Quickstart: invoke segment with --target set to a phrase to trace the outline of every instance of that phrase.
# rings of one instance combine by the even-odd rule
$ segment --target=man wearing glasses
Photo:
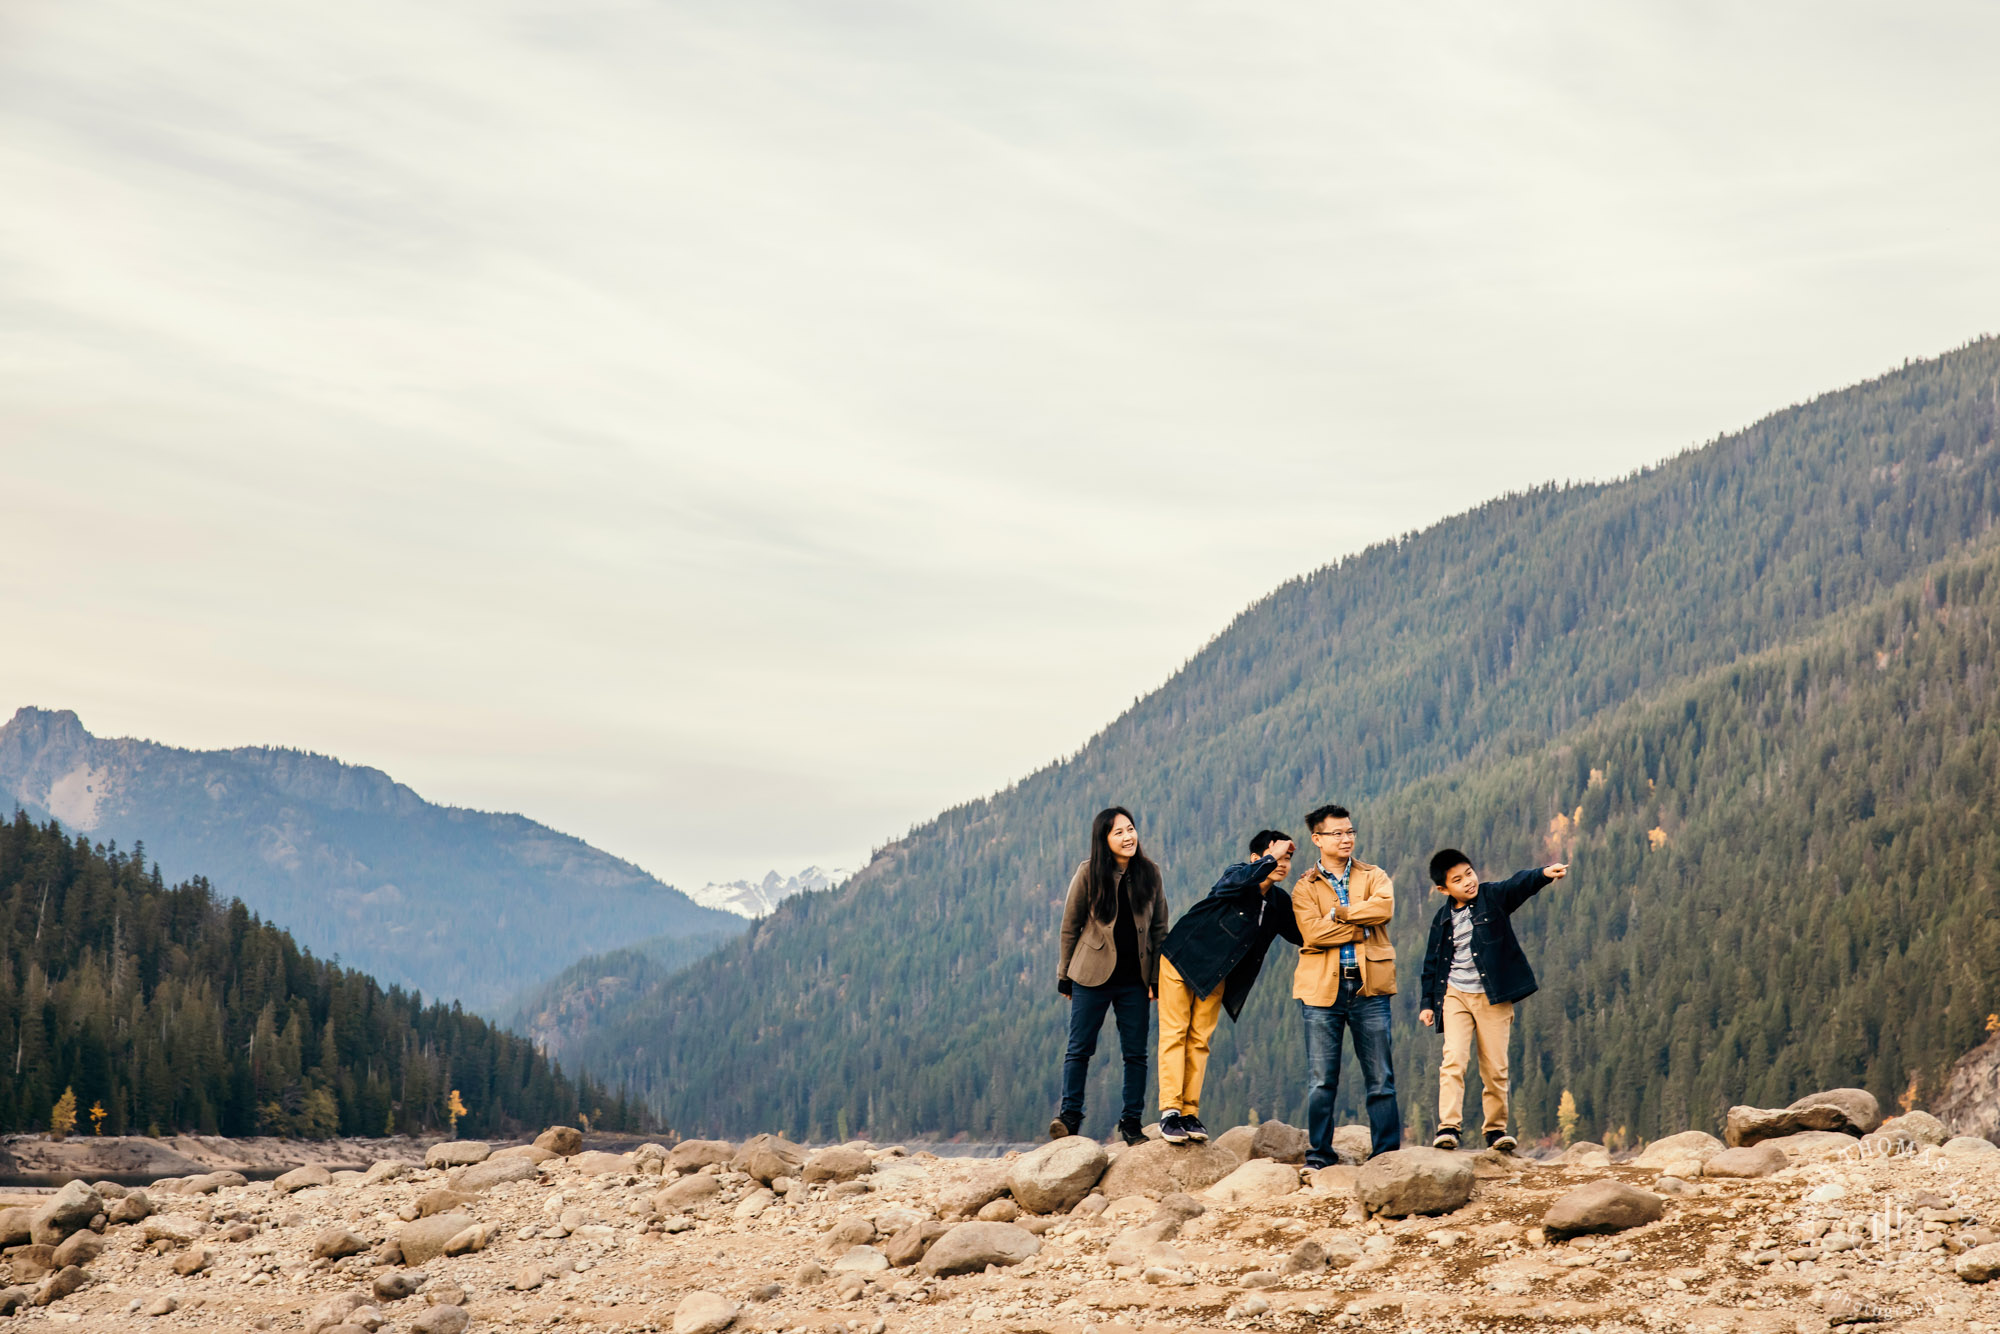
[[[1356,829],[1348,811],[1340,805],[1324,805],[1305,817],[1319,859],[1292,888],[1292,899],[1302,941],[1293,987],[1304,1017],[1310,1086],[1307,1107],[1308,1167],[1329,1166],[1336,1161],[1332,1145],[1344,1031],[1351,1031],[1364,1082],[1373,1155],[1399,1149],[1403,1137],[1390,1048],[1390,997],[1396,992],[1395,953],[1387,932],[1394,904],[1392,880],[1384,871],[1355,857]]]

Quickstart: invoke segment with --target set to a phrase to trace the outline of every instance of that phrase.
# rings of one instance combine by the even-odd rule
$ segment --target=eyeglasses
[[[1344,840],[1356,838],[1356,830],[1351,828],[1313,833],[1312,837],[1316,839]]]

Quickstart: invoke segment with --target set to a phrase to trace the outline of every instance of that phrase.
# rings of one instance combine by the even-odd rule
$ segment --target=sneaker
[[[1433,1141],[1433,1148],[1444,1150],[1456,1150],[1460,1143],[1460,1132],[1457,1127],[1445,1126],[1439,1128]]]
[[[1147,1139],[1139,1122],[1135,1119],[1120,1121],[1116,1128],[1117,1132],[1127,1146],[1134,1146],[1146,1143]]]
[[[1059,1115],[1049,1122],[1049,1139],[1057,1140],[1073,1136],[1078,1133],[1078,1126],[1070,1123]]]
[[[1183,1116],[1180,1121],[1189,1139],[1198,1142],[1208,1142],[1209,1134],[1204,1127],[1198,1117]]]
[[[1178,1144],[1187,1142],[1190,1136],[1183,1117],[1176,1111],[1167,1111],[1162,1114],[1160,1122],[1161,1137],[1168,1142]]]
[[[1486,1137],[1488,1148],[1504,1154],[1512,1154],[1517,1147],[1517,1140],[1513,1135],[1503,1132],[1488,1132]]]

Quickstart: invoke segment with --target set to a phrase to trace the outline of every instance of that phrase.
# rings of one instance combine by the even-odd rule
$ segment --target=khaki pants
[[[1161,958],[1158,988],[1160,1109],[1198,1117],[1200,1095],[1210,1048],[1210,1038],[1221,1016],[1224,985],[1218,985],[1208,997],[1196,998],[1171,961]]]
[[[1481,1081],[1485,1133],[1505,1132],[1508,1120],[1508,1052],[1514,1003],[1491,1004],[1484,995],[1447,988],[1442,1010],[1445,1042],[1440,1071],[1439,1126],[1460,1126],[1463,1113],[1465,1069],[1476,1038]]]

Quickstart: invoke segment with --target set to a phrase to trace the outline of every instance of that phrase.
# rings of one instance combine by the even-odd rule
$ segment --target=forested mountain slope
[[[72,712],[22,708],[0,731],[0,802],[17,802],[35,819],[55,818],[96,840],[127,844],[142,838],[170,879],[198,874],[294,934],[303,946],[391,982],[488,1011],[583,955],[656,934],[707,934],[741,929],[740,917],[703,907],[633,865],[524,817],[434,805],[380,771],[298,751],[265,747],[201,753],[138,740],[94,738]]]
[[[108,1134],[194,1132],[328,1137],[442,1130],[453,1089],[465,1107],[458,1131],[473,1136],[595,1116],[601,1126],[642,1128],[646,1119],[588,1082],[568,1079],[525,1040],[441,1003],[424,1007],[401,991],[303,954],[287,933],[261,922],[238,902],[218,900],[202,880],[167,888],[139,850],[111,854],[19,813],[0,828],[0,1042],[9,1076],[0,1080],[0,1129],[47,1130],[53,1103],[71,1088],[79,1114],[98,1104]]]
[[[1301,811],[1326,798],[1355,806],[1366,856],[1396,874],[1405,982],[1398,1010],[1399,1071],[1411,1120],[1429,1123],[1436,1042],[1413,1027],[1420,936],[1433,905],[1420,866],[1438,841],[1469,843],[1495,874],[1543,858],[1557,815],[1573,820],[1575,874],[1522,918],[1546,991],[1523,1008],[1517,1065],[1525,1130],[1549,1131],[1561,1087],[1577,1091],[1589,1134],[1712,1123],[1732,1097],[1782,1100],[1814,1084],[1864,1082],[1889,1101],[1972,1045],[1995,998],[1992,943],[1991,746],[1988,539],[2000,501],[2000,343],[1988,340],[1787,411],[1621,482],[1514,495],[1280,587],[1072,758],[910,833],[836,893],[803,896],[643,1001],[646,1023],[608,1024],[577,1053],[603,1075],[635,1080],[683,1130],[833,1132],[840,1117],[883,1136],[928,1131],[1003,1138],[1033,1134],[1053,1106],[1062,1020],[1053,980],[1058,902],[1095,808],[1131,804],[1178,910],[1199,894],[1260,824],[1298,830]],[[1281,964],[1219,1050],[1209,1081],[1218,1122],[1247,1112],[1299,1115],[1302,1045]],[[1108,1061],[1091,1098],[1106,1108]]]

